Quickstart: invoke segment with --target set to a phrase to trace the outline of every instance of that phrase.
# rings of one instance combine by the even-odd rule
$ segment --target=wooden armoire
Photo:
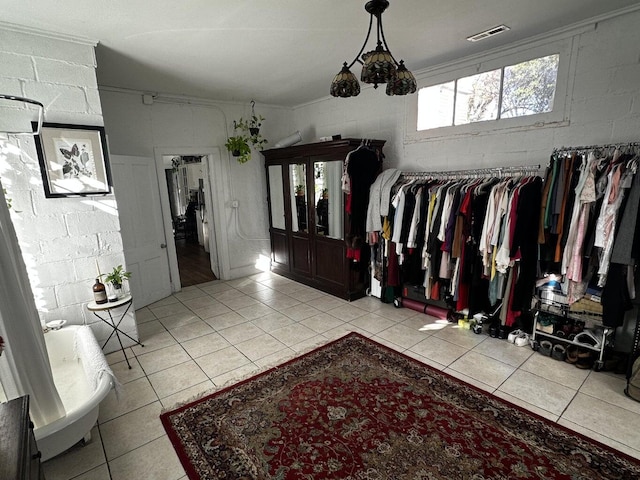
[[[263,151],[267,173],[267,178],[271,249],[271,270],[276,273],[348,300],[354,300],[365,295],[367,286],[368,256],[357,262],[347,258],[347,245],[344,239],[349,239],[350,231],[349,215],[345,210],[347,197],[342,191],[341,180],[345,158],[351,152],[366,144],[367,148],[381,150],[385,142],[381,140],[367,140],[350,138],[331,141],[291,146]],[[372,162],[371,167],[376,174],[380,166]]]

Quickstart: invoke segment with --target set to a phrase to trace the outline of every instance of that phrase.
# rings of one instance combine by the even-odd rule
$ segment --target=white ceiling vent
[[[511,29],[505,25],[498,25],[500,26],[493,27],[485,31],[475,34],[471,36],[467,37],[467,40],[471,42],[476,42],[503,32]]]

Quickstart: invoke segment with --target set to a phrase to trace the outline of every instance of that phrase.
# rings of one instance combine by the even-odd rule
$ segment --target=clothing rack
[[[0,94],[0,100],[4,99],[5,100],[27,103],[38,107],[38,119],[36,131],[10,131],[0,132],[9,135],[27,135],[32,136],[39,135],[42,127],[43,122],[44,110],[44,105],[37,101],[26,97],[22,97],[13,95],[4,94]]]
[[[552,153],[554,154],[559,153],[574,152],[584,152],[594,150],[621,149],[625,150],[632,149],[638,149],[640,146],[640,142],[631,142],[627,143],[607,144],[598,145],[578,146],[573,146],[554,148]]]
[[[512,166],[488,168],[445,171],[423,172],[403,172],[402,175],[405,179],[455,179],[473,177],[479,178],[489,176],[498,176],[496,177],[510,176],[516,174],[538,174],[542,166],[538,165]]]

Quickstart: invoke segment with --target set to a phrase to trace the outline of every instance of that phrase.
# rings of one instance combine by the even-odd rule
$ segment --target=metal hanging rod
[[[606,144],[598,145],[578,146],[558,147],[553,149],[553,153],[560,153],[577,151],[578,152],[582,151],[599,150],[611,149],[613,148],[622,149],[635,148],[640,147],[640,142],[631,142],[627,143]]]
[[[542,167],[539,165],[517,166],[511,166],[487,168],[446,171],[420,172],[402,172],[402,177],[409,179],[452,179],[469,177],[494,176],[501,177],[521,173],[538,173]]]
[[[26,132],[22,131],[10,131],[0,132],[5,134],[12,135],[27,135],[32,136],[39,135],[42,127],[44,114],[44,105],[37,101],[29,98],[12,95],[4,94],[0,94],[0,99],[2,99],[19,102],[26,103],[38,106],[38,121],[36,131],[30,131]]]

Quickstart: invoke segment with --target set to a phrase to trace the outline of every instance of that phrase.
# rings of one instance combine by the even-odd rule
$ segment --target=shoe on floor
[[[557,344],[553,346],[553,347],[551,355],[554,359],[561,361],[565,361],[566,347],[561,344]]]
[[[505,325],[501,325],[498,330],[498,338],[503,339],[507,339],[510,327],[508,327]]]
[[[508,334],[507,339],[509,343],[515,343],[517,337],[522,333],[525,333],[518,329],[513,331]]]
[[[595,359],[595,353],[589,350],[580,348],[578,354],[578,359],[575,364],[576,367],[582,369],[592,369]]]
[[[550,341],[546,340],[544,340],[540,342],[538,352],[546,356],[551,356],[551,352],[553,347],[553,345]]]
[[[578,357],[579,347],[575,345],[569,345],[566,350],[566,355],[565,360],[567,363],[574,364],[578,361]]]
[[[574,340],[576,343],[580,343],[591,346],[596,349],[600,350],[602,343],[602,337],[598,335],[591,330],[588,329],[576,334]]]
[[[530,344],[530,339],[529,335],[525,332],[521,332],[514,340],[514,344],[519,347],[525,346]]]

